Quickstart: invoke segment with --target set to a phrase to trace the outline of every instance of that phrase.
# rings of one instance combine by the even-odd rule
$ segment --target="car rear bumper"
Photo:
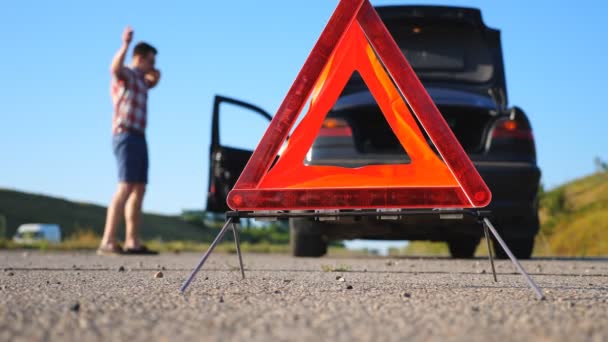
[[[473,162],[476,168],[492,192],[493,198],[491,203],[486,209],[492,212],[492,221],[504,237],[510,239],[533,237],[538,231],[537,193],[540,179],[540,171],[536,165],[527,163]],[[461,219],[442,219],[437,215],[421,215],[411,216],[403,215],[396,219],[381,219],[377,217],[363,217],[356,220],[342,219],[338,221],[330,221],[318,222],[329,239],[429,240],[444,241],[452,237],[460,237],[464,236],[479,237],[483,236],[483,228],[476,220],[466,216]]]

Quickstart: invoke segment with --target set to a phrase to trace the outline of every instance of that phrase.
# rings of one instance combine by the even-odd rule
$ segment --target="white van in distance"
[[[24,243],[24,244],[36,242],[46,241],[54,243],[59,243],[61,240],[61,231],[60,226],[56,224],[51,224],[31,223],[29,224],[23,224],[18,227],[16,234],[13,239],[16,243]]]

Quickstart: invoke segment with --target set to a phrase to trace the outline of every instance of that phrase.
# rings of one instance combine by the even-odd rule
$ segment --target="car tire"
[[[507,245],[515,257],[519,259],[530,259],[532,255],[535,240],[533,236],[529,238],[515,239],[504,239]],[[507,253],[503,249],[497,241],[493,238],[493,245],[496,258],[501,259],[507,259],[508,257]]]
[[[309,219],[296,218],[289,220],[290,232],[290,242],[292,255],[296,257],[321,257],[327,253],[327,243],[322,234],[322,228],[317,221]]]
[[[479,238],[473,238],[467,237],[465,238],[458,238],[452,239],[447,242],[449,248],[450,254],[453,258],[468,259],[473,258],[475,251],[480,240]]]

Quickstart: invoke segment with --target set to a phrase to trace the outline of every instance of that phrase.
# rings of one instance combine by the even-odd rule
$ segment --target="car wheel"
[[[534,236],[529,238],[517,239],[504,239],[507,245],[516,258],[521,259],[530,259],[533,251],[534,243]],[[493,239],[493,245],[496,258],[501,259],[505,259],[509,257],[497,241]]]
[[[465,238],[460,238],[452,239],[447,242],[451,256],[454,258],[472,258],[474,255],[477,246],[480,240],[479,238],[472,238],[469,237]]]
[[[327,243],[322,234],[322,228],[316,220],[296,218],[296,219],[289,219],[290,231],[290,243],[293,257],[320,257],[326,254],[327,250]]]

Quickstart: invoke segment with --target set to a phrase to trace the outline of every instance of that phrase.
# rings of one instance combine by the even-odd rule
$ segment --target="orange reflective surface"
[[[260,182],[259,188],[273,189],[282,188],[400,187],[417,186],[458,186],[458,183],[446,165],[437,157],[428,144],[401,96],[374,53],[358,23],[354,21],[345,33],[316,84],[312,95],[310,109],[291,135],[288,145],[275,165]],[[373,95],[394,132],[411,159],[411,163],[403,165],[371,165],[354,169],[334,166],[304,166],[304,159],[324,121],[326,115],[335,103],[354,71],[358,71]]]

